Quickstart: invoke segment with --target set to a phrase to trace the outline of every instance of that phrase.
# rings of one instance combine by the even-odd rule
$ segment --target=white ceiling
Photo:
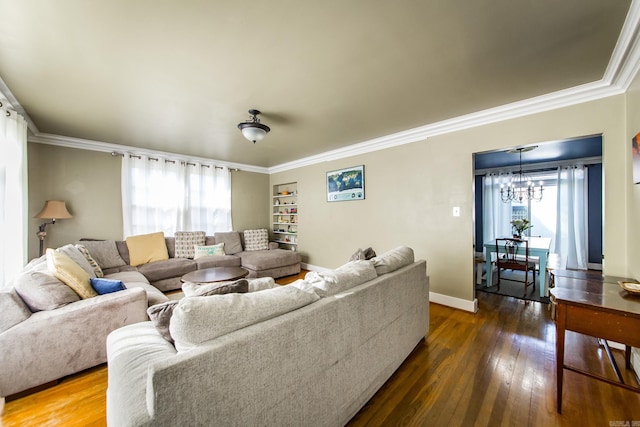
[[[139,0],[0,0],[0,88],[13,106],[28,115],[35,139],[76,139],[89,143],[94,141],[215,159],[267,168],[393,134],[504,105],[598,82],[609,85],[629,59],[628,50],[637,39],[638,19],[631,14],[625,46],[616,48],[630,5],[638,7],[629,0],[413,0],[390,2],[365,0],[309,2],[289,0],[267,2]],[[262,110],[261,121],[271,127],[271,134],[255,145],[243,138],[236,125],[248,118],[248,108]]]

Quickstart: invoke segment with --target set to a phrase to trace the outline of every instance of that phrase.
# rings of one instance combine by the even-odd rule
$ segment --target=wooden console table
[[[614,361],[614,369],[618,377],[619,382],[564,364],[565,331],[569,330],[604,340],[610,340],[626,345],[625,358],[627,368],[631,368],[630,363],[630,347],[640,347],[640,295],[633,295],[619,287],[618,280],[633,282],[635,280],[570,271],[555,270],[551,272],[555,286],[550,292],[557,305],[556,312],[556,364],[557,386],[557,412],[561,413],[562,403],[563,373],[565,369],[640,393],[640,388],[625,384]],[[613,359],[609,352],[609,358]]]

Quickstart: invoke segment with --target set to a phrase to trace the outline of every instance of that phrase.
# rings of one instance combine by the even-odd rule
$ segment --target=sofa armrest
[[[277,249],[279,248],[279,244],[276,242],[269,242],[269,246],[268,249],[271,250]]]
[[[147,320],[147,297],[144,289],[136,288],[103,295],[78,301],[57,309],[33,313],[29,318],[0,334],[0,367],[0,396],[7,396],[54,380],[106,362],[106,337],[112,331],[126,325]]]

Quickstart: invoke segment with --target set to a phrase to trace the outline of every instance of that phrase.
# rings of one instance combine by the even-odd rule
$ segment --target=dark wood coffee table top
[[[245,277],[249,274],[249,271],[240,267],[214,267],[212,268],[208,268],[195,271],[185,274],[181,279],[182,282],[207,283],[231,280],[233,280]]]

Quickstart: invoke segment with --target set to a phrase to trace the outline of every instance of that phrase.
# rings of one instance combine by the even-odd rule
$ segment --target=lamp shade
[[[68,219],[73,217],[67,210],[65,202],[60,200],[47,200],[43,208],[34,218],[51,219]]]
[[[242,133],[245,138],[250,141],[255,142],[262,140],[266,135],[266,130],[260,127],[254,126],[257,124],[250,123],[242,128]]]

